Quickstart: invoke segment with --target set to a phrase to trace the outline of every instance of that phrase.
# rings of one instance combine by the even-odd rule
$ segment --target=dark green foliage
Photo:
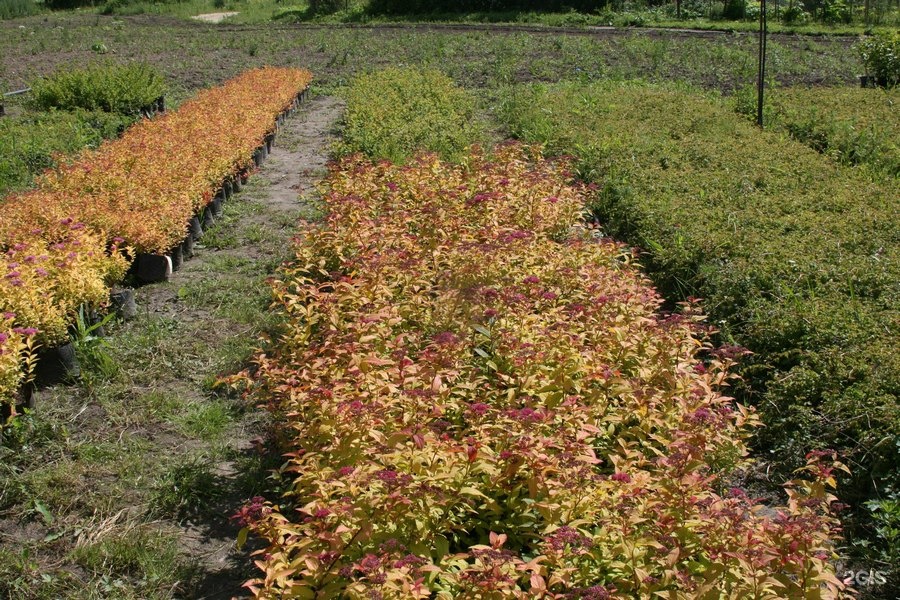
[[[62,69],[50,76],[38,79],[32,83],[31,105],[35,108],[44,110],[55,109],[71,110],[78,108],[89,110],[99,110],[124,114],[137,114],[149,107],[165,92],[165,83],[158,71],[146,64],[136,63],[127,64],[99,63],[80,69]]]
[[[403,162],[420,150],[435,152],[448,159],[455,158],[466,146],[484,140],[484,127],[477,118],[474,98],[466,91],[456,86],[450,78],[437,71],[411,68],[391,68],[355,78],[347,93],[347,108],[342,142],[336,147],[339,154],[362,152],[371,157]]]
[[[593,210],[608,233],[647,250],[642,259],[668,299],[702,296],[711,321],[720,327],[723,340],[745,345],[755,353],[743,363],[744,381],[736,392],[761,410],[766,425],[757,442],[786,474],[802,462],[804,453],[815,448],[838,448],[855,473],[840,493],[858,509],[865,498],[881,497],[886,486],[900,485],[900,450],[894,442],[900,434],[900,365],[896,341],[900,332],[900,256],[900,221],[896,208],[896,186],[878,183],[786,137],[761,131],[728,111],[720,102],[667,87],[609,85],[530,87],[508,100],[502,113],[516,136],[549,143],[552,151],[577,155],[582,175],[600,185]]]
[[[45,5],[49,8],[55,10],[62,10],[96,6],[98,3],[93,0],[45,0]]]
[[[125,116],[97,111],[76,110],[71,112],[26,113],[20,116],[0,118],[0,196],[17,189],[28,187],[36,175],[57,164],[56,154],[73,154],[85,147],[96,147],[105,139],[116,136],[134,121],[134,117]]]
[[[10,19],[27,16],[35,14],[40,10],[37,4],[32,0],[0,0],[0,20]]]
[[[368,7],[372,12],[388,14],[408,14],[438,12],[497,11],[519,10],[536,11],[562,11],[571,9],[588,12],[607,7],[609,2],[602,0],[553,0],[547,1],[533,0],[371,0]]]

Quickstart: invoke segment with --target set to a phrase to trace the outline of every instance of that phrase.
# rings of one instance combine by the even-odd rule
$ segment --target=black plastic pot
[[[183,260],[188,260],[193,257],[194,251],[194,242],[193,237],[189,232],[181,244],[182,254]]]
[[[89,323],[93,328],[93,335],[100,337],[106,337],[106,332],[105,327],[101,325],[104,315],[94,309],[87,312],[87,318]]]
[[[111,307],[120,319],[129,320],[137,316],[137,306],[135,300],[134,290],[130,288],[125,288],[112,291],[110,295],[110,299]]]
[[[161,113],[165,112],[166,108],[165,107],[165,100],[164,96],[161,96],[154,102],[156,111]]]
[[[197,215],[191,218],[189,225],[189,234],[193,241],[197,241],[201,238],[203,234],[203,230],[200,219]]]
[[[32,381],[21,386],[16,392],[13,403],[0,402],[0,424],[5,424],[12,414],[22,414],[26,409],[33,410],[35,406],[35,387]]]
[[[203,210],[202,221],[202,226],[204,230],[207,230],[214,226],[215,222],[215,219],[211,209],[208,205],[207,208]]]
[[[183,263],[184,257],[181,243],[170,249],[169,256],[170,260],[171,258],[172,270],[174,272],[180,270]]]
[[[265,144],[263,146],[255,150],[253,154],[253,159],[254,163],[258,168],[262,163],[265,157],[263,148],[265,148]]]
[[[214,217],[220,217],[223,212],[223,204],[224,200],[223,196],[217,194],[213,199],[208,206],[207,210],[211,212]]]
[[[275,133],[270,133],[264,138],[265,142],[266,154],[271,153],[274,146],[275,138],[276,137]]]
[[[229,177],[223,181],[222,192],[226,201],[232,199],[234,192],[232,181]]]
[[[244,185],[241,174],[237,174],[237,175],[233,177],[231,181],[232,189],[233,194],[240,193]]]
[[[74,344],[70,343],[53,348],[38,350],[34,380],[36,387],[44,387],[58,384],[69,381],[80,376],[80,367],[77,361]]]
[[[168,280],[171,275],[173,270],[172,259],[167,255],[141,253],[137,255],[134,265],[134,271],[137,279],[144,283],[155,283]]]

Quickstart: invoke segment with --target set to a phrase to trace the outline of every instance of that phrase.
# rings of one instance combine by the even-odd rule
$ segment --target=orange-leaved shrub
[[[121,280],[135,251],[164,253],[185,239],[189,218],[211,201],[224,179],[252,166],[252,153],[275,127],[276,117],[296,100],[298,93],[307,87],[312,77],[308,71],[282,68],[261,68],[245,72],[221,86],[200,92],[177,110],[134,125],[120,139],[109,141],[40,176],[36,189],[8,196],[0,204],[0,313],[12,313],[15,328],[36,329],[35,343],[49,347],[64,342],[81,304],[97,307],[107,304],[110,285]],[[12,398],[22,377],[0,377],[0,397]],[[3,359],[11,364],[13,351]]]
[[[247,71],[220,86],[202,91],[175,110],[151,120],[144,120],[128,129],[122,137],[105,143],[95,150],[87,150],[70,163],[45,173],[38,181],[38,190],[9,198],[0,205],[0,245],[16,238],[19,231],[46,227],[64,216],[71,216],[110,239],[119,236],[138,251],[164,253],[184,239],[190,217],[209,203],[225,178],[251,165],[253,152],[273,129],[276,117],[296,99],[297,94],[308,86],[312,76],[307,70],[267,67]]]
[[[350,157],[336,165],[326,183],[327,218],[297,240],[296,255],[272,284],[286,332],[256,359],[255,369],[230,380],[280,417],[287,489],[282,499],[255,498],[234,517],[268,546],[256,554],[262,575],[247,584],[258,598],[839,598],[844,592],[830,565],[837,530],[830,512],[836,464],[833,456],[816,454],[788,488],[787,506],[763,507],[730,480],[736,469],[747,465],[745,441],[756,423],[754,413],[725,395],[736,348],[712,348],[696,305],[670,315],[660,314],[660,299],[622,245],[593,236],[581,223],[585,190],[572,183],[566,161],[546,161],[537,149],[504,144],[489,158],[475,150],[458,166],[424,155],[405,167]]]

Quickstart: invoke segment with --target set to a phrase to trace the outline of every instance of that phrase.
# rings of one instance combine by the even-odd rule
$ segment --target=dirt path
[[[240,215],[230,215],[227,203],[225,217],[235,219],[222,225],[234,231],[210,231],[215,243],[227,246],[220,249],[202,249],[165,285],[148,287],[140,291],[138,301],[158,312],[177,316],[179,322],[196,324],[195,337],[203,340],[209,353],[237,338],[255,337],[256,324],[218,316],[215,307],[184,306],[184,291],[195,284],[207,289],[210,285],[228,290],[233,279],[226,265],[237,265],[237,270],[247,270],[253,262],[271,267],[285,256],[291,238],[296,232],[296,220],[309,207],[303,200],[315,191],[315,183],[324,176],[329,146],[333,138],[334,127],[343,110],[342,102],[332,97],[319,97],[302,106],[300,112],[285,123],[268,158],[239,197],[247,210],[240,210]],[[247,552],[235,549],[237,529],[227,518],[246,500],[246,487],[241,482],[247,455],[255,452],[252,440],[262,434],[262,415],[250,410],[229,432],[228,443],[235,456],[218,462],[212,469],[216,487],[222,492],[216,499],[215,510],[204,519],[182,522],[181,550],[197,562],[199,581],[191,597],[199,600],[228,599],[239,593],[241,584],[254,573]],[[172,382],[176,387],[189,386],[182,393],[204,394],[191,382]],[[241,241],[232,246],[232,236]]]
[[[238,15],[240,13],[231,11],[233,12],[220,12],[199,14],[191,17],[191,19],[203,22],[216,24],[221,22],[230,17]]]

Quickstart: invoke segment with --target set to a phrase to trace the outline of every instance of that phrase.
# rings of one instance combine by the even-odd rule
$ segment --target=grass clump
[[[870,89],[855,87],[835,87],[823,88],[792,87],[773,90],[769,96],[766,126],[788,132],[792,137],[842,163],[854,165],[865,165],[877,175],[900,177],[900,107],[900,90]],[[738,110],[755,118],[755,92],[752,104],[743,100],[747,94],[739,94]]]
[[[98,63],[82,69],[62,69],[47,77],[37,79],[31,84],[32,90],[31,104],[35,108],[43,110],[58,109],[67,110],[84,109],[135,115],[150,106],[167,91],[163,78],[156,69],[146,64],[138,63],[126,64]]]
[[[335,147],[339,155],[361,152],[372,158],[382,158],[397,162],[406,162],[415,152],[423,150],[437,153],[447,160],[457,158],[466,146],[484,140],[485,130],[477,117],[475,100],[469,93],[455,85],[451,79],[438,71],[413,68],[391,68],[357,77],[346,92],[347,106],[342,141]]]
[[[513,94],[500,112],[516,136],[547,143],[554,152],[577,154],[582,175],[599,186],[592,208],[607,233],[647,250],[642,260],[670,300],[698,295],[725,340],[748,347],[755,354],[744,362],[741,397],[759,406],[767,426],[757,441],[789,473],[810,449],[835,448],[851,463],[855,479],[841,490],[845,500],[859,508],[865,498],[886,497],[900,488],[896,466],[898,459],[900,368],[896,352],[900,307],[896,197],[890,185],[880,184],[784,136],[760,131],[713,99],[670,87],[627,84],[572,85],[526,87]]]

